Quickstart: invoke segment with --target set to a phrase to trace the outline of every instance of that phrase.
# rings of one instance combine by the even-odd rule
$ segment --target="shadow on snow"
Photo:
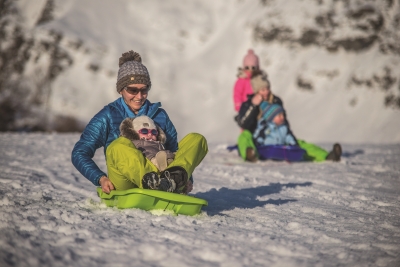
[[[357,149],[359,150],[355,150],[354,152],[344,152],[342,153],[342,157],[351,158],[351,157],[355,157],[355,156],[364,154],[364,150]]]
[[[275,183],[265,186],[261,186],[253,188],[235,189],[231,189],[223,187],[218,190],[214,189],[214,188],[207,192],[201,192],[194,194],[195,197],[202,198],[208,201],[208,206],[202,209],[207,212],[208,215],[214,215],[219,214],[224,211],[231,210],[236,208],[247,209],[262,207],[267,204],[280,205],[297,201],[296,199],[280,199],[257,200],[261,197],[272,194],[280,193],[283,188],[295,188],[299,186],[303,187],[312,185],[311,181],[303,183],[289,183],[285,184]]]

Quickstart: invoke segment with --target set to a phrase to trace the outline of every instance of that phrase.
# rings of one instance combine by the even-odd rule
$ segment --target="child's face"
[[[282,125],[284,122],[285,121],[283,112],[282,112],[278,114],[274,117],[273,122],[277,125]]]
[[[144,128],[138,131],[139,137],[141,139],[147,140],[150,141],[155,141],[157,140],[158,132],[154,135],[154,129],[148,129]],[[153,134],[152,132],[153,130]],[[145,133],[146,132],[148,133]]]
[[[252,73],[259,68],[256,66],[244,66],[243,69],[247,76],[247,77],[251,77]]]

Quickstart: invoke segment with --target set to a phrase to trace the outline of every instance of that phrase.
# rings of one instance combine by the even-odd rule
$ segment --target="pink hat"
[[[249,49],[247,55],[244,57],[243,62],[243,67],[248,66],[254,66],[259,67],[259,60],[257,55],[255,55],[253,50],[251,49]]]

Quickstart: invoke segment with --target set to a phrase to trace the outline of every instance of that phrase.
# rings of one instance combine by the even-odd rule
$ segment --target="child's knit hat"
[[[258,93],[262,88],[266,88],[270,89],[270,83],[268,79],[267,74],[263,72],[260,72],[251,78],[251,82],[252,88],[254,93]]]
[[[281,106],[277,104],[270,104],[266,106],[262,113],[262,118],[268,122],[272,122],[275,116],[283,112],[284,111],[282,107],[283,106]]]
[[[119,68],[116,86],[117,92],[119,93],[127,86],[131,84],[144,84],[151,88],[151,82],[149,73],[147,69],[141,62],[142,61],[141,56],[137,53],[131,50],[131,51],[122,54],[122,55],[119,59]]]
[[[248,66],[254,66],[259,67],[259,60],[257,55],[255,55],[253,50],[251,49],[249,49],[247,55],[244,57],[243,62],[243,67]]]

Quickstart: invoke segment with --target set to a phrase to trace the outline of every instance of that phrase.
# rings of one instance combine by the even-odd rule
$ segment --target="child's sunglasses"
[[[146,135],[150,132],[152,135],[156,136],[158,135],[158,131],[155,129],[151,129],[143,128],[138,131],[138,132],[142,134]]]
[[[257,69],[257,67],[255,66],[245,66],[244,69],[247,70],[253,70],[253,71]]]
[[[149,87],[145,87],[140,89],[135,87],[125,87],[125,89],[128,93],[132,95],[137,95],[140,91],[142,95],[147,95],[149,90]]]

